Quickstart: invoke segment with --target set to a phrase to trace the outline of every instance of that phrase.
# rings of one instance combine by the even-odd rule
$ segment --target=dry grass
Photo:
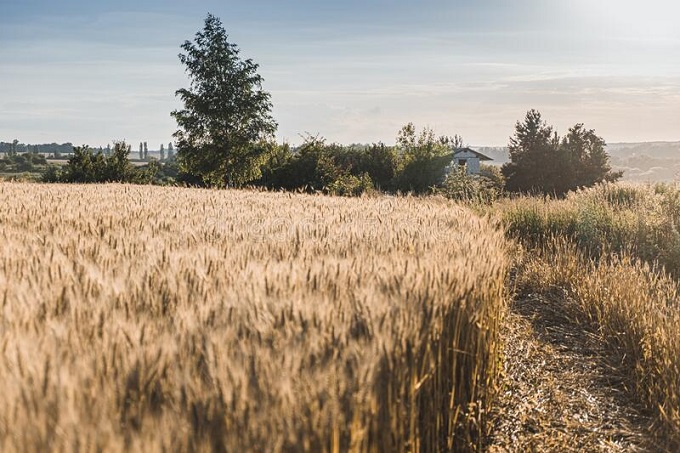
[[[608,348],[608,362],[611,368],[610,377],[621,382],[629,398],[640,404],[656,418],[656,450],[678,451],[680,444],[680,302],[675,280],[644,264],[625,256],[607,256],[595,261],[566,240],[555,239],[534,251],[520,266],[517,273],[517,283],[520,294],[551,294],[561,290],[561,308],[575,321],[588,329],[592,329]]]
[[[0,183],[0,450],[155,451],[427,451],[477,448],[484,433],[486,414],[499,361],[498,331],[504,310],[505,255],[502,234],[490,223],[442,200],[398,198],[344,199],[297,195],[125,186],[71,186]]]
[[[594,330],[606,343],[613,371],[622,378],[629,396],[655,415],[658,442],[673,452],[680,448],[680,299],[677,292],[680,270],[680,186],[667,184],[647,185],[621,184],[605,184],[572,194],[564,200],[547,200],[526,197],[499,203],[495,208],[505,224],[508,234],[530,250],[517,269],[517,280],[521,295],[534,294],[551,295],[557,290],[565,292],[564,307],[581,327]]]
[[[618,452],[657,451],[648,431],[649,419],[641,415],[638,405],[633,403],[623,390],[614,368],[605,361],[610,352],[599,335],[573,322],[565,312],[562,297],[558,292],[550,295],[526,296],[515,301],[503,332],[506,360],[504,366],[504,389],[499,392],[492,409],[495,416],[494,425],[487,452]]]
[[[583,250],[595,257],[612,252],[629,254],[649,263],[661,265],[673,276],[680,279],[680,185],[663,184],[649,185],[619,183],[601,185],[570,194],[566,199],[556,200],[527,197],[505,201],[494,206],[494,211],[502,217],[509,236],[520,239],[523,243],[538,246],[550,242],[553,237],[567,237]]]

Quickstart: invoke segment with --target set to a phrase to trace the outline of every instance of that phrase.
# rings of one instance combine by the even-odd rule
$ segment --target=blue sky
[[[169,112],[180,106],[174,91],[189,84],[177,57],[180,44],[200,30],[207,11],[219,16],[243,55],[259,62],[265,88],[272,94],[279,139],[298,144],[301,133],[319,134],[337,143],[393,142],[399,127],[408,122],[431,127],[441,134],[461,134],[470,145],[505,146],[517,120],[534,107],[561,132],[581,121],[609,141],[680,140],[680,5],[673,1],[559,0],[466,0],[458,1],[346,0],[342,2],[261,0],[239,1],[116,1],[0,0],[0,141],[19,140],[26,143],[67,142],[99,146],[122,138],[135,145],[145,140],[153,150],[170,141],[176,126]]]

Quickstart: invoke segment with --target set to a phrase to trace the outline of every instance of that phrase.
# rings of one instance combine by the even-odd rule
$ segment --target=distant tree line
[[[453,149],[463,143],[460,137],[435,136],[434,132],[426,127],[419,134],[413,124],[409,123],[400,130],[395,147],[383,143],[345,146],[326,142],[322,137],[308,136],[300,147],[293,149],[287,145],[271,145],[258,169],[254,172],[260,175],[249,184],[272,189],[299,190],[345,195],[357,195],[367,191],[430,193],[442,187],[453,156]]]
[[[114,146],[108,154],[98,150],[94,150],[86,146],[74,147],[66,165],[62,166],[53,165],[49,166],[42,176],[42,182],[83,183],[103,183],[112,182],[142,184],[162,183],[156,180],[162,170],[160,165],[155,162],[145,166],[139,167],[133,165],[129,158],[131,146],[122,141],[114,142]]]
[[[437,136],[429,127],[418,131],[411,122],[398,131],[395,145],[380,143],[346,146],[329,142],[318,136],[307,136],[298,147],[271,142],[259,142],[257,166],[247,171],[254,177],[243,185],[271,189],[354,196],[369,192],[429,194],[440,193],[456,199],[492,200],[506,192],[539,192],[559,196],[574,188],[590,186],[601,181],[615,181],[622,173],[611,171],[602,139],[580,124],[573,127],[565,137],[560,138],[541,118],[540,112],[528,111],[525,121],[517,123],[515,135],[510,139],[511,161],[501,168],[483,165],[479,175],[471,175],[452,162],[454,150],[464,145],[460,136]],[[109,154],[85,146],[73,148],[71,157],[65,167],[49,167],[43,179],[48,182],[125,182],[143,184],[174,184],[205,187],[219,185],[199,172],[193,172],[178,160],[171,143],[163,161],[152,159],[144,165],[134,166],[129,159],[131,147],[124,142],[116,142]],[[142,158],[146,148],[142,142],[140,147]]]
[[[447,169],[451,164],[454,147],[463,143],[460,137],[437,136],[427,127],[420,132],[410,123],[399,132],[396,146],[389,146],[382,143],[345,146],[328,142],[317,136],[307,136],[301,146],[293,148],[287,144],[268,143],[259,160],[257,168],[250,171],[258,176],[248,182],[249,186],[261,187],[274,190],[289,190],[342,195],[358,195],[368,191],[431,193],[443,188],[446,182]],[[116,142],[110,153],[84,146],[73,148],[67,164],[63,166],[50,166],[43,177],[44,182],[95,183],[102,182],[120,182],[206,186],[214,185],[200,174],[193,173],[177,161],[172,144],[168,145],[168,154],[163,162],[153,159],[145,165],[135,166],[130,160],[131,146],[123,142]],[[141,143],[141,152],[143,157],[145,146]]]
[[[164,143],[160,145],[159,154],[159,161],[172,160],[175,154],[174,151],[174,146],[172,142],[170,142],[166,151]],[[149,161],[154,158],[150,157],[149,154],[148,143],[145,141],[139,143],[138,154],[138,160],[143,161]]]
[[[34,172],[43,168],[47,165],[47,161],[43,155],[38,153],[34,153],[29,153],[19,154],[11,153],[7,153],[5,157],[0,157],[0,172],[15,173]]]
[[[19,143],[17,139],[12,142],[0,142],[0,153],[9,154],[31,153],[50,154],[66,154],[72,152],[73,148],[73,143],[56,144],[58,143],[32,145],[21,143]]]

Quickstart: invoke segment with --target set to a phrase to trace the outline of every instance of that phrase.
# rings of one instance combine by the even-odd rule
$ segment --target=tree
[[[125,182],[143,183],[150,182],[150,177],[134,167],[129,160],[130,146],[123,141],[115,141],[111,155],[105,156],[101,151],[95,152],[87,146],[74,147],[72,156],[60,172],[48,169],[43,180],[50,182],[58,178],[60,182],[77,183]]]
[[[62,168],[61,180],[64,182],[90,183],[101,181],[106,165],[105,158],[102,153],[94,153],[88,146],[73,147],[73,155],[69,158],[68,163]]]
[[[382,143],[374,143],[361,152],[358,162],[353,170],[354,175],[368,174],[376,187],[382,190],[391,190],[394,183],[394,179],[399,170],[399,157],[394,147],[389,147]]]
[[[616,181],[622,177],[623,172],[613,172],[609,163],[609,157],[605,150],[605,141],[600,137],[596,135],[594,130],[585,128],[583,124],[579,123],[570,129],[568,133],[562,140],[562,150],[566,154],[565,159],[568,165],[570,179],[568,183],[570,188],[591,186],[602,181]]]
[[[164,146],[162,143],[160,146],[160,161],[163,161],[165,158],[165,153]]]
[[[143,141],[143,160],[148,160],[148,148],[146,140],[144,143]]]
[[[167,154],[168,160],[172,160],[174,156],[174,148],[172,143],[171,141],[168,145],[168,150]]]
[[[526,192],[537,191],[547,194],[562,195],[575,188],[591,186],[600,181],[615,181],[621,177],[622,173],[612,172],[609,163],[609,158],[604,149],[605,143],[603,139],[595,134],[594,130],[585,129],[582,124],[578,124],[570,129],[568,134],[562,140],[551,126],[547,125],[537,110],[530,110],[526,115],[524,121],[516,123],[514,136],[510,138],[509,148],[511,161],[503,166],[502,172],[506,179],[506,189],[515,192]]]
[[[144,160],[143,144],[141,141],[139,144],[139,158],[140,160]]]
[[[185,66],[190,79],[190,88],[177,90],[176,94],[184,104],[184,109],[171,112],[179,127],[174,135],[178,147],[177,156],[182,167],[187,171],[200,177],[208,184],[219,186],[240,185],[257,179],[260,175],[260,167],[271,148],[270,141],[278,126],[271,115],[272,104],[269,93],[262,89],[263,78],[256,72],[259,66],[250,59],[241,60],[236,44],[228,42],[228,35],[217,17],[207,14],[203,30],[196,33],[195,42],[186,41],[181,47],[186,53],[180,54],[179,59]]]
[[[552,127],[547,125],[542,119],[541,114],[535,110],[531,110],[526,114],[524,122],[517,122],[515,126],[515,134],[510,140],[509,146],[510,162],[504,165],[502,169],[503,174],[506,178],[506,189],[513,192],[539,190],[550,192],[554,190],[559,162],[557,151],[559,141]]]
[[[129,160],[129,155],[131,151],[131,145],[127,145],[123,140],[118,142],[114,142],[113,152],[105,161],[104,172],[101,178],[106,182],[133,182],[135,175],[135,169]]]
[[[463,143],[458,135],[453,138],[444,136],[436,137],[433,129],[425,128],[418,135],[413,123],[409,123],[400,130],[397,137],[397,146],[402,154],[403,167],[399,176],[398,188],[403,191],[413,191],[417,193],[425,193],[443,182],[446,173],[446,169],[452,158],[451,143]]]

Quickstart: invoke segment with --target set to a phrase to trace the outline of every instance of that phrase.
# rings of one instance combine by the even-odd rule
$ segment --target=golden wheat
[[[385,198],[340,199],[316,196],[117,185],[73,186],[0,183],[0,383],[0,450],[133,450],[324,451],[427,451],[478,447],[499,358],[497,334],[504,308],[505,255],[503,234],[491,223],[441,199]]]

